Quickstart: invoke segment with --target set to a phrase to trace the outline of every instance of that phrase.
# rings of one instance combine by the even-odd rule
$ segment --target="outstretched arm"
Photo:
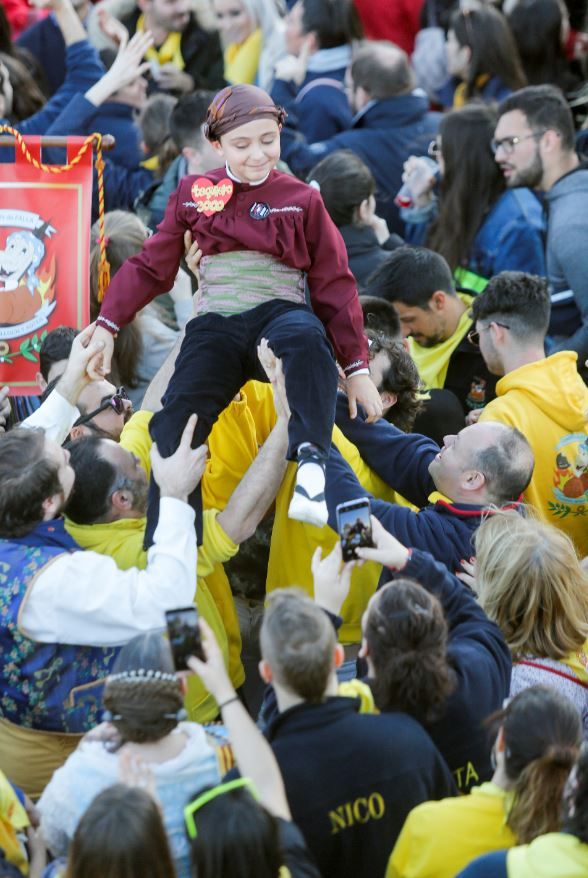
[[[278,420],[268,438],[233,493],[225,509],[219,513],[217,520],[227,535],[234,543],[239,544],[252,535],[275,498],[283,479],[287,464],[286,456],[288,444],[288,416],[278,402],[277,406]]]
[[[275,816],[288,821],[292,819],[279,767],[271,747],[256,726],[235,691],[225,668],[223,656],[212,631],[205,621],[201,619],[200,623],[205,663],[194,657],[188,658],[188,665],[200,678],[219,706],[224,724],[227,729],[238,768],[242,777],[248,777],[253,783],[259,795],[261,803]]]

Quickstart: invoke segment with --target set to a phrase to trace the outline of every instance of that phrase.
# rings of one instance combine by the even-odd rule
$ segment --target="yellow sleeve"
[[[221,414],[215,423],[207,441],[210,455],[202,482],[202,498],[204,508],[224,509],[236,487],[257,455],[259,446],[255,424],[248,407],[247,395],[242,391],[240,400],[232,402]]]
[[[133,414],[123,429],[120,439],[120,444],[123,448],[136,456],[139,460],[149,479],[151,469],[150,458],[150,450],[152,446],[152,441],[149,431],[149,425],[150,421],[153,416],[152,412],[142,410]]]
[[[231,559],[238,552],[239,546],[232,541],[227,535],[217,520],[218,510],[214,509],[206,509],[203,513],[203,537],[202,544],[198,550],[198,576],[206,578],[211,573],[217,563],[223,563]]]
[[[388,862],[385,878],[408,878],[417,874],[410,867],[410,863],[412,852],[412,833],[413,821],[411,812],[406,819],[400,834],[398,837]]]

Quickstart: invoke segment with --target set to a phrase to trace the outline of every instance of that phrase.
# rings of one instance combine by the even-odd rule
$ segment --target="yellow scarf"
[[[443,388],[444,386],[451,356],[462,340],[472,322],[469,311],[473,297],[462,293],[458,293],[459,298],[466,305],[466,309],[462,314],[455,331],[448,339],[430,348],[420,346],[411,338],[409,338],[409,346],[410,352],[417,366],[419,374],[427,390]]]
[[[157,49],[153,46],[148,49],[145,54],[145,58],[150,61],[156,61],[161,66],[167,63],[172,63],[180,70],[184,70],[185,64],[181,51],[181,38],[182,34],[179,32],[170,32],[161,46]],[[144,29],[144,16],[142,13],[137,20],[136,32],[142,32]]]
[[[473,94],[469,99],[466,95],[466,82],[462,82],[457,85],[454,93],[453,102],[453,108],[458,108],[463,106],[475,96]],[[475,85],[475,89],[479,92],[487,83],[491,77],[487,74],[481,74],[476,78]]]
[[[238,44],[234,43],[226,47],[224,54],[224,71],[225,79],[231,84],[253,84],[256,78],[262,47],[262,29],[257,29],[242,43]]]

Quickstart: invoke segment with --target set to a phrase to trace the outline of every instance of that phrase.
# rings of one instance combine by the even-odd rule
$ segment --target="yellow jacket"
[[[524,495],[525,501],[534,507],[543,520],[560,528],[570,536],[581,556],[588,554],[588,437],[586,433],[588,406],[588,389],[576,371],[577,353],[562,351],[542,360],[518,368],[504,376],[496,385],[497,398],[486,405],[479,421],[495,420],[517,428],[528,438],[535,456],[535,467],[531,483]]]
[[[385,878],[452,878],[474,859],[486,853],[511,847],[516,844],[516,838],[506,823],[510,794],[490,782],[473,788],[470,795],[423,803],[412,810],[406,820],[391,855]]]
[[[565,878],[584,878],[588,873],[588,845],[582,842],[575,836],[562,833],[550,833],[536,839],[528,845],[512,848],[507,855],[507,870],[508,878]]]

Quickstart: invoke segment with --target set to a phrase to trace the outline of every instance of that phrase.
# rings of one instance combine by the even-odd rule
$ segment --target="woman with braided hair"
[[[220,775],[216,754],[208,742],[204,730],[196,723],[185,722],[183,683],[175,673],[168,643],[158,632],[136,636],[122,650],[106,683],[104,694],[105,718],[109,725],[89,734],[67,761],[54,775],[39,802],[43,835],[53,856],[66,855],[80,819],[96,795],[118,781],[121,761],[134,760],[145,763],[152,773],[178,878],[190,878],[189,849],[184,833],[183,804],[194,792],[219,783]]]

